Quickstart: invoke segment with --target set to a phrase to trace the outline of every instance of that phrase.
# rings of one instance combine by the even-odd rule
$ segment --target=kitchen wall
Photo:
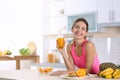
[[[11,55],[19,55],[19,49],[26,47],[29,41],[34,41],[36,43],[37,47],[37,54],[41,56],[42,56],[42,43],[43,27],[43,1],[41,0],[0,0],[0,38],[0,51],[3,51],[8,49],[12,51],[13,54]],[[15,61],[0,61],[0,70],[4,70],[15,69]],[[30,66],[30,61],[26,61],[21,63],[23,68],[29,68]]]
[[[113,38],[107,37],[109,38],[92,38],[91,41],[93,41],[95,43],[97,54],[98,52],[98,56],[100,60],[100,62],[112,62],[116,64],[120,64],[119,60],[120,56],[120,44],[119,46],[120,42],[120,37],[111,37]]]

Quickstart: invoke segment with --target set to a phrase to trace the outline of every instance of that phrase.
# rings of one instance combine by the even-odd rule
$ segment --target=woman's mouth
[[[78,36],[82,36],[83,34],[76,32],[75,34]]]

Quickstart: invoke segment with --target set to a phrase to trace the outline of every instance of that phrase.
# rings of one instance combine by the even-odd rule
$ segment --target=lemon
[[[0,51],[0,56],[2,56],[2,51]]]
[[[7,56],[7,51],[6,50],[4,51],[3,52],[4,57],[6,54]]]

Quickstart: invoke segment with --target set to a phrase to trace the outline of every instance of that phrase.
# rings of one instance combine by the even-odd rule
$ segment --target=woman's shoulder
[[[93,42],[91,41],[87,41],[85,45],[85,47],[94,47],[95,46]]]
[[[96,53],[96,49],[94,43],[91,41],[87,41],[85,45],[86,54],[91,55],[91,53],[97,54]]]

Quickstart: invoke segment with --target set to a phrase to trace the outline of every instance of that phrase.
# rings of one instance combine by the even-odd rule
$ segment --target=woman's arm
[[[72,43],[68,44],[66,50],[67,50],[67,54],[66,57],[63,53],[62,55],[66,66],[68,70],[74,70],[75,68],[72,57],[70,53],[71,48],[71,44]]]
[[[75,69],[72,57],[70,53],[71,45],[72,44],[68,44],[66,50],[67,50],[67,54],[65,51],[65,48],[61,49],[58,49],[60,52],[64,60],[64,62],[66,66],[67,70],[62,70],[61,72],[61,70],[53,72],[51,75],[52,76],[58,76],[69,73],[69,72],[74,71],[74,67]]]
[[[69,43],[66,48],[66,52],[65,50],[65,46],[63,49],[59,49],[58,47],[58,49],[62,56],[67,69],[70,70],[74,70],[74,65],[72,57],[70,53],[72,43]]]
[[[94,60],[94,58],[96,54],[96,52],[94,44],[91,42],[87,42],[85,46],[86,54],[86,69],[87,73],[90,73],[91,71]]]

